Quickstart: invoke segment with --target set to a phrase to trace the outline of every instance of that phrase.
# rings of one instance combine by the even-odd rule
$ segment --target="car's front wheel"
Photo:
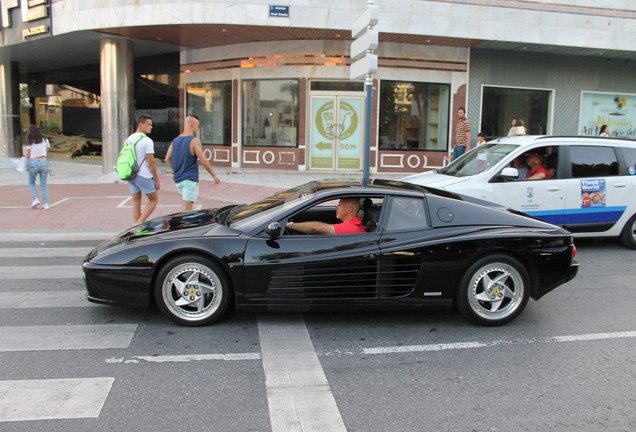
[[[219,265],[206,258],[195,255],[188,255],[171,259],[163,266],[156,280],[155,287],[155,296],[157,304],[162,313],[180,325],[191,326],[200,326],[209,324],[221,318],[229,305],[231,291],[227,277]]]
[[[528,302],[530,286],[527,272],[519,261],[506,255],[493,255],[479,260],[470,267],[463,279],[457,294],[457,307],[464,317],[481,325],[488,326],[496,326],[504,324],[516,318],[523,310]]]

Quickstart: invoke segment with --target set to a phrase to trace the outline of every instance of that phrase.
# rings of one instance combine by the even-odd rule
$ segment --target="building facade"
[[[30,122],[40,126],[60,152],[77,156],[100,155],[105,173],[110,171],[126,136],[134,129],[134,118],[141,113],[153,115],[157,156],[161,157],[173,137],[179,134],[184,115],[193,113],[201,119],[200,139],[210,160],[218,167],[354,172],[363,170],[365,82],[350,79],[351,24],[368,6],[368,0],[286,0],[180,1],[158,0],[0,0],[2,25],[0,52],[0,112],[2,123],[0,157],[15,157],[21,152],[22,132]],[[636,137],[636,5],[629,1],[568,0],[564,1],[376,0],[379,10],[379,69],[373,76],[370,146],[370,172],[416,172],[445,165],[452,150],[457,108],[466,107],[473,144],[480,130],[490,138],[507,135],[512,118],[523,118],[528,134],[597,134],[601,124],[608,124],[614,135]]]

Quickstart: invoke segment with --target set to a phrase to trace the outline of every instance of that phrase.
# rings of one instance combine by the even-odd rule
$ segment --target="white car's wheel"
[[[625,225],[621,234],[620,238],[622,243],[627,247],[632,249],[636,249],[636,214],[631,217]]]
[[[157,278],[155,288],[155,296],[157,304],[162,313],[180,325],[191,326],[200,326],[212,323],[222,317],[229,304],[231,291],[226,275],[218,265],[210,260],[196,255],[190,255],[171,259],[162,268]]]
[[[488,326],[495,326],[504,324],[516,318],[522,311],[528,302],[530,286],[527,272],[518,260],[505,255],[493,255],[479,260],[470,267],[462,281],[457,294],[457,307],[466,318],[481,325]]]

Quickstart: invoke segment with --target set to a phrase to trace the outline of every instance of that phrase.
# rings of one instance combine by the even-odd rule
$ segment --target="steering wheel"
[[[300,231],[297,231],[292,228],[289,228],[286,222],[284,232],[283,230],[284,235],[305,235],[308,234]]]

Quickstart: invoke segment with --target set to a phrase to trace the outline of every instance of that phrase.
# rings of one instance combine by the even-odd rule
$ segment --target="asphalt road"
[[[93,305],[85,301],[80,268],[81,258],[98,240],[53,241],[37,236],[0,239],[0,431],[126,431],[296,431],[305,430],[366,432],[385,431],[636,431],[636,298],[634,284],[636,251],[625,249],[616,240],[578,241],[579,276],[536,302],[531,300],[521,317],[502,328],[482,328],[466,322],[453,309],[429,312],[262,314],[233,313],[216,325],[203,328],[185,328],[172,324],[154,309],[140,310]]]

